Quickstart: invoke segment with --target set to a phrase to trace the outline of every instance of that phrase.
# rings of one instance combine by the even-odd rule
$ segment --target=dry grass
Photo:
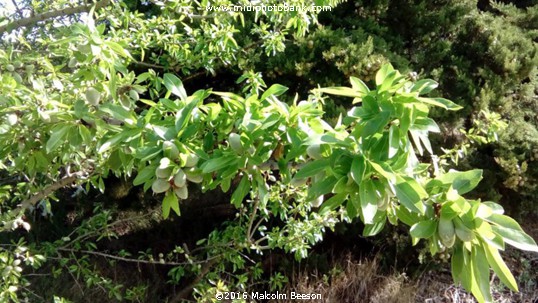
[[[380,272],[378,258],[359,262],[355,261],[349,256],[333,266],[336,268],[330,275],[324,275],[317,272],[308,272],[304,271],[294,275],[294,282],[285,292],[287,293],[294,292],[303,294],[310,293],[320,294],[324,302],[353,303],[405,303],[412,302],[415,295],[415,286],[407,281],[407,277],[402,274],[385,275]],[[302,300],[302,302],[319,302],[319,300]],[[294,301],[288,300],[272,301],[285,303]]]
[[[475,299],[461,287],[454,285],[449,269],[449,263],[446,268],[427,271],[415,280],[411,280],[403,273],[386,273],[381,270],[378,262],[380,257],[368,258],[357,260],[349,255],[331,263],[333,269],[331,273],[325,274],[315,271],[304,270],[293,275],[292,280],[288,287],[280,293],[320,294],[323,300],[301,300],[301,302],[348,303],[408,303],[412,302],[437,303],[476,303]],[[494,303],[538,303],[538,284],[536,266],[528,254],[522,254],[519,258],[506,258],[514,261],[509,263],[518,281],[520,292],[515,293],[502,286],[497,278],[492,279],[491,286]],[[275,300],[269,302],[290,303],[296,301],[288,299],[286,300]],[[519,252],[509,249],[507,253],[510,257]],[[526,263],[526,266],[522,266],[519,262]]]

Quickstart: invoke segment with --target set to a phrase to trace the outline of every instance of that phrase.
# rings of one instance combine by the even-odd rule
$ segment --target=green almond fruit
[[[139,95],[137,91],[133,89],[132,88],[129,92],[129,94],[130,98],[134,100],[134,101],[138,101],[139,99]]]
[[[71,68],[77,67],[76,66],[78,62],[76,58],[74,57],[73,57],[69,60],[68,65],[68,67]]]
[[[240,135],[239,135],[235,133],[231,133],[229,136],[229,141],[228,139],[231,148],[237,153],[242,153],[243,151],[244,150],[240,139]]]
[[[315,144],[308,146],[308,147],[306,151],[309,157],[313,159],[317,160],[322,158],[321,148],[319,144]]]
[[[172,170],[174,170],[170,167],[164,168],[158,167],[155,172],[155,174],[158,178],[165,179],[169,179],[172,173]]]
[[[441,242],[445,247],[449,248],[453,246],[456,238],[455,229],[454,223],[450,220],[441,218],[439,221],[438,228],[438,234]]]
[[[167,180],[161,179],[157,179],[153,182],[152,187],[152,189],[154,193],[161,193],[165,192],[171,188],[170,184]]]
[[[174,189],[174,193],[175,193],[177,197],[184,200],[188,198],[188,191],[187,186],[182,186],[184,187],[179,187]]]
[[[187,181],[186,175],[183,170],[180,169],[174,176],[174,185],[177,187],[184,187],[186,184],[186,179]]]
[[[130,109],[131,107],[131,99],[123,95],[120,98],[120,102],[123,108],[124,107],[126,109]]]
[[[18,116],[15,114],[9,114],[7,118],[8,122],[9,125],[14,126],[16,123],[17,125],[18,120]]]
[[[193,154],[188,154],[187,157],[185,165],[185,167],[189,167],[187,168],[193,167],[198,163],[199,159],[199,158],[196,154],[192,153]]]
[[[15,72],[14,73],[13,71],[12,76],[17,83],[22,83],[23,81],[23,80],[19,73]]]
[[[163,152],[166,157],[174,160],[179,158],[180,154],[179,150],[175,144],[171,141],[164,141],[163,144]]]
[[[7,71],[12,72],[16,69],[15,68],[12,64],[10,64],[6,65],[6,67]]]
[[[26,65],[25,68],[26,72],[29,73],[33,73],[35,69],[35,66],[32,64],[28,64],[30,65]]]
[[[94,106],[98,105],[101,98],[101,93],[96,89],[92,87],[91,87],[86,90],[85,95],[87,103]]]
[[[202,173],[198,170],[189,169],[191,170],[186,170],[185,172],[187,180],[194,183],[200,183],[203,181],[203,177]]]
[[[24,64],[20,61],[15,61],[13,64],[15,68],[21,68],[23,65]]]

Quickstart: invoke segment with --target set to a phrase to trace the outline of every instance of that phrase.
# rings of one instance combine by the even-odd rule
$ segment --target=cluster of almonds
[[[34,65],[30,64],[25,65],[20,61],[16,61],[14,62],[6,65],[5,68],[7,72],[11,74],[11,75],[15,80],[17,82],[21,84],[23,80],[21,76],[20,71],[24,66],[26,74],[30,75],[34,72],[35,68]]]
[[[178,148],[173,142],[165,141],[163,147],[165,157],[161,159],[159,165],[156,169],[155,174],[157,178],[152,185],[152,189],[154,193],[162,193],[172,189],[178,198],[187,200],[188,194],[187,180],[194,183],[200,183],[203,181],[203,177],[200,171],[194,166],[198,163],[199,157],[195,154],[187,154],[185,164],[182,168],[178,168],[176,162],[172,161],[179,159],[180,155]]]
[[[131,89],[126,93],[122,94],[120,97],[120,103],[124,108],[129,109],[133,103],[139,100],[139,92],[135,89]],[[100,100],[102,95],[100,91],[93,87],[89,87],[85,93],[85,97],[88,104],[95,106],[99,105]]]

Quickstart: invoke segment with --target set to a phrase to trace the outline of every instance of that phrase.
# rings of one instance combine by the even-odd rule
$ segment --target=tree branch
[[[22,202],[20,208],[23,210],[35,205],[39,201],[45,198],[55,191],[68,185],[72,183],[77,180],[77,176],[69,176],[62,179],[57,182],[50,185],[34,195],[28,199]]]
[[[19,8],[17,3],[16,0],[12,0],[12,2],[16,10],[20,17],[21,18],[25,17],[24,16],[22,10]]]
[[[58,17],[63,16],[81,13],[90,11],[95,4],[97,10],[110,4],[110,0],[102,0],[93,4],[87,4],[74,7],[68,7],[63,9],[52,11],[47,12],[30,17],[26,18],[19,19],[0,27],[0,35],[6,32],[8,33],[18,28],[26,26],[31,26],[39,22]]]
[[[65,248],[57,248],[58,252],[59,251],[74,253],[79,253],[97,256],[124,262],[142,264],[162,265],[171,266],[181,266],[195,264],[204,264],[221,257],[219,256],[215,256],[202,261],[180,262],[163,262],[151,260],[146,260],[127,258],[101,252],[96,251],[80,250]]]

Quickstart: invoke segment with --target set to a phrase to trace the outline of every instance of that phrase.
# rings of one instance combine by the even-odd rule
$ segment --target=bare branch
[[[26,26],[31,26],[39,22],[58,17],[81,13],[90,11],[95,4],[96,10],[106,6],[110,3],[110,0],[102,0],[93,4],[89,4],[66,8],[35,15],[30,17],[17,20],[0,27],[0,35],[6,32],[8,33],[18,28]]]
[[[66,186],[76,181],[78,176],[69,176],[62,179],[57,182],[50,185],[34,195],[28,199],[22,202],[20,208],[23,210],[27,209],[32,206],[33,206],[39,201],[47,197],[51,194],[57,190]]]
[[[25,17],[24,16],[22,10],[19,8],[17,3],[16,0],[12,0],[12,2],[16,10],[20,17],[21,18]]]
[[[57,248],[58,252],[59,251],[74,253],[79,253],[91,255],[98,256],[119,261],[131,263],[146,264],[159,265],[176,266],[180,266],[196,264],[205,264],[214,260],[221,257],[219,256],[215,256],[202,261],[178,262],[166,262],[150,260],[146,260],[127,258],[101,252],[96,251],[80,250],[65,248]]]

